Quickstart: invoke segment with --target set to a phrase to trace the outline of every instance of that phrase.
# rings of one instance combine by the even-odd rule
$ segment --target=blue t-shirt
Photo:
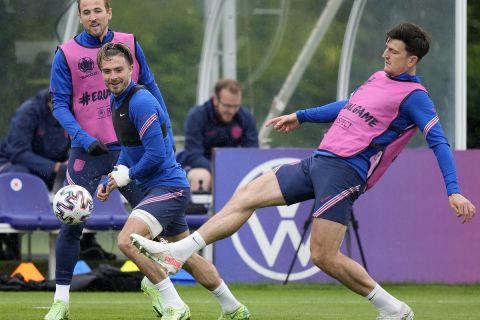
[[[159,103],[149,91],[141,89],[134,93],[130,100],[129,107],[129,119],[136,129],[139,135],[142,144],[138,146],[121,146],[121,151],[117,164],[121,164],[129,167],[129,175],[132,180],[136,180],[137,185],[143,190],[147,192],[152,188],[158,186],[179,187],[184,188],[189,187],[185,172],[175,160],[175,152],[170,137],[170,131],[165,138],[161,129],[161,124],[169,122],[168,115],[164,113]],[[123,93],[118,96],[112,96],[111,107],[117,109],[120,107],[130,91],[136,84],[132,81]]]

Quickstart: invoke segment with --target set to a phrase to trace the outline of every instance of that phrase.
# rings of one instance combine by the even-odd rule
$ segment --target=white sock
[[[54,296],[54,301],[61,300],[67,303],[69,303],[69,295],[70,285],[62,285],[56,284],[56,290]]]
[[[171,248],[171,253],[173,257],[180,261],[185,262],[193,253],[197,252],[202,249],[207,245],[201,235],[196,231],[194,233],[183,239],[179,241],[174,243]]]
[[[148,277],[144,276],[145,281],[144,279],[144,281],[150,286],[154,286],[156,284],[154,284],[150,281]]]
[[[164,302],[166,306],[170,306],[176,309],[178,309],[182,308],[185,304],[180,297],[174,286],[170,279],[168,277],[155,285],[160,292],[163,298]]]
[[[217,298],[221,306],[222,312],[227,314],[231,313],[237,309],[240,305],[240,303],[233,295],[223,280],[222,280],[220,286],[214,290],[210,292]]]
[[[378,310],[378,311],[386,314],[391,315],[397,314],[400,310],[403,303],[391,295],[386,291],[377,283],[371,293],[366,297]]]

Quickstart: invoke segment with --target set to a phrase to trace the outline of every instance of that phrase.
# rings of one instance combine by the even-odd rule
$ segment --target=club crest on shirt
[[[89,71],[93,70],[94,66],[94,61],[89,57],[82,57],[78,62],[78,68],[81,72],[85,73]]]

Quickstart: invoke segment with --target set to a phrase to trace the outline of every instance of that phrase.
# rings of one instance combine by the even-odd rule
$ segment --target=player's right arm
[[[273,129],[277,130],[279,132],[284,133],[288,133],[300,127],[300,123],[299,121],[296,113],[291,113],[291,114],[279,116],[271,119],[267,121],[265,125],[266,127],[273,126]]]
[[[323,106],[300,110],[294,113],[273,118],[267,121],[265,125],[267,127],[273,125],[273,128],[278,131],[284,133],[288,133],[298,128],[303,122],[324,123],[333,122],[342,108],[344,107],[348,100],[341,100]]]
[[[318,123],[326,123],[333,122],[336,118],[341,110],[346,104],[349,100],[340,100],[321,106],[311,108],[297,111],[297,117],[300,123],[301,124],[305,122]]]
[[[71,108],[71,101],[73,92],[72,83],[72,77],[65,58],[60,49],[58,49],[53,59],[50,86],[50,90],[53,94],[53,115],[62,126],[66,130],[73,142],[71,146],[81,146],[87,151],[92,144],[97,140],[84,131],[72,113]]]
[[[108,175],[108,180],[100,183],[97,188],[97,198],[102,201],[104,201],[108,200],[109,195],[114,189],[118,187],[118,185],[111,171]],[[123,167],[123,170],[128,169],[127,165],[127,161],[125,157],[124,147],[122,147],[118,158],[115,167],[114,171],[116,171],[118,167]]]
[[[107,186],[108,181],[107,183],[101,183],[98,185],[96,194],[97,198],[101,201],[107,201],[111,190],[110,191],[108,187]]]

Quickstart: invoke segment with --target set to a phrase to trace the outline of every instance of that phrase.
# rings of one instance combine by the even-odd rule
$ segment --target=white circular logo
[[[21,190],[23,185],[21,180],[17,178],[13,178],[10,182],[10,186],[12,190],[16,191],[20,191]]]
[[[268,278],[275,280],[285,280],[287,273],[283,271],[289,267],[282,264],[282,271],[273,270],[286,239],[290,238],[294,253],[301,239],[301,233],[294,219],[300,204],[295,204],[290,206],[278,206],[276,208],[280,217],[276,231],[271,242],[268,239],[265,229],[255,211],[247,222],[247,224],[251,229],[249,234],[255,239],[266,262],[266,267],[257,261],[245,248],[239,235],[240,231],[231,236],[232,241],[235,248],[242,259],[247,265],[258,273]],[[307,278],[319,272],[319,268],[309,263],[310,259],[310,252],[309,248],[310,238],[309,234],[307,241],[301,244],[298,256],[298,259],[302,266],[303,270],[291,273],[289,279],[293,281]],[[245,185],[260,175],[279,165],[295,163],[301,160],[297,158],[278,158],[266,162],[256,167],[247,174],[238,185],[237,189]],[[293,254],[287,258],[293,260]]]

